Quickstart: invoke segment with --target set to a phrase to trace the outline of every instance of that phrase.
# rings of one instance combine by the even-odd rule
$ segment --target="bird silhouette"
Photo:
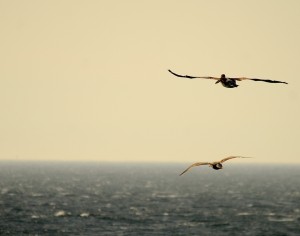
[[[250,157],[234,156],[231,156],[227,157],[219,161],[211,162],[197,162],[191,165],[180,174],[180,176],[187,172],[187,171],[193,167],[203,165],[209,165],[209,167],[211,167],[216,170],[222,169],[223,167],[222,163],[228,160],[236,158],[252,158]]]
[[[271,83],[281,83],[288,84],[287,82],[281,81],[264,79],[250,78],[243,77],[233,78],[226,77],[225,74],[222,74],[220,78],[216,77],[206,76],[198,76],[180,75],[175,73],[170,70],[168,70],[170,73],[178,77],[186,78],[191,79],[201,78],[204,79],[209,79],[218,80],[214,83],[216,84],[221,82],[222,85],[227,88],[234,88],[240,86],[238,85],[237,85],[236,81],[249,80],[255,81],[259,81]]]

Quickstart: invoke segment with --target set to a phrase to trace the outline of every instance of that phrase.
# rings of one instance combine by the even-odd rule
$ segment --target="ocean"
[[[237,164],[232,162],[224,165],[224,169],[216,171],[206,166],[195,167],[182,176],[178,176],[190,163],[119,163],[41,162],[0,162],[0,235],[111,235],[116,236],[131,235],[135,236],[152,235],[156,236],[163,235],[228,235],[232,236],[237,235],[287,236],[300,235],[300,165]]]

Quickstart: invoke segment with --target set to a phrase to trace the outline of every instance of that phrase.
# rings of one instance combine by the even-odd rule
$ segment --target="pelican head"
[[[220,79],[215,82],[215,84],[219,83],[220,82],[225,79],[226,79],[226,78],[225,74],[222,74]]]

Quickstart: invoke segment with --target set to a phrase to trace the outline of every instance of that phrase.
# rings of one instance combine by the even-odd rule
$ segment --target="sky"
[[[80,1],[76,0],[0,0],[0,108],[0,160],[91,161],[186,162],[218,160],[230,155],[252,156],[244,162],[271,163],[300,163],[300,79],[298,75],[300,56],[300,0],[261,1],[257,0],[215,0],[161,1],[129,0],[125,1],[97,0]],[[199,76],[219,76],[223,73],[230,77],[241,76],[286,81],[288,85],[249,81],[238,82],[239,88],[228,89],[209,80],[192,80],[171,76],[168,69],[180,74]]]

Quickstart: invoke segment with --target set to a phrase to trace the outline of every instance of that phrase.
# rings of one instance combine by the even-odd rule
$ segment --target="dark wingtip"
[[[279,83],[288,84],[288,82],[282,81],[277,82]]]

